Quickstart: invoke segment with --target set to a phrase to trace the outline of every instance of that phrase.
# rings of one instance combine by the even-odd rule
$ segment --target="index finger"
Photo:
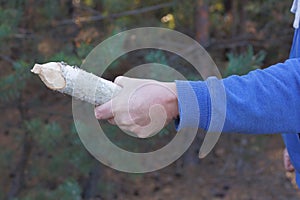
[[[99,106],[98,106],[94,109],[95,115],[96,118],[102,120],[109,119],[113,118],[112,103],[111,99],[110,101],[107,102]]]

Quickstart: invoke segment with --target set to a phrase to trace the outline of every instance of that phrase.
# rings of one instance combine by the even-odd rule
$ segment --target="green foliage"
[[[27,71],[26,63],[23,61],[16,62],[12,60],[3,54],[2,58],[9,60],[12,64],[12,73],[0,76],[0,104],[5,104],[10,102],[14,102],[18,100],[26,84],[26,79],[28,79],[29,75]],[[22,14],[22,10],[19,9],[19,6],[15,0],[4,3],[0,10],[0,54],[10,51],[10,47],[9,43],[11,42],[19,24]],[[4,69],[2,67],[1,71]]]
[[[60,14],[61,10],[60,11],[59,1],[47,0],[45,0],[43,1],[44,5],[42,8],[41,13],[47,17],[45,18],[52,19],[53,19]]]
[[[173,10],[172,14],[173,14],[175,19],[176,27],[180,29],[184,29],[187,27],[193,27],[194,25],[194,21],[195,7],[196,1],[192,0],[186,0],[184,1],[176,1],[172,9]],[[163,16],[164,15],[160,16],[163,17]],[[166,14],[165,12],[164,14]]]
[[[278,26],[279,25],[278,23],[289,23],[291,14],[290,13],[290,8],[291,4],[289,4],[286,2],[280,2],[276,0],[265,0],[263,1],[261,0],[251,2],[244,6],[248,14],[255,20],[259,20],[259,26],[264,27],[262,26],[274,24],[273,25],[277,24],[277,27],[271,27],[274,28],[282,28],[282,26]],[[274,19],[275,15],[279,16],[278,15],[279,13],[280,17]]]
[[[43,164],[41,163],[47,162],[47,168],[37,168],[33,164],[30,170],[31,176],[36,177],[36,176],[42,178],[49,180],[54,180],[61,175],[60,171],[65,168],[62,168],[66,162],[67,156],[62,153],[56,151],[59,146],[60,141],[63,140],[63,136],[62,131],[60,127],[56,122],[52,122],[46,125],[40,118],[35,118],[24,122],[24,126],[32,137],[36,146],[40,148],[43,152],[47,152],[46,157],[47,154],[51,155],[52,159],[48,161],[44,160],[40,157],[32,161],[34,163],[38,166]],[[55,175],[52,174],[53,171],[57,171]]]
[[[225,76],[234,75],[232,74],[240,75],[244,75],[253,70],[256,69],[260,68],[266,56],[266,54],[264,51],[260,51],[256,54],[254,54],[253,46],[249,46],[246,52],[239,55],[234,54],[232,53],[228,53],[227,56],[229,60],[229,63],[227,68],[225,72]]]
[[[30,76],[29,69],[28,65],[24,62],[20,61],[21,62],[15,62],[13,68],[14,68],[14,72],[6,76],[0,77],[0,102],[6,103],[14,101],[18,99],[26,85],[26,82]]]
[[[48,124],[45,124],[42,120],[37,118],[38,119],[34,119],[25,122],[25,126],[29,132],[30,132],[37,143],[48,151],[55,148],[56,144],[58,143],[62,136],[62,130],[60,126],[57,122],[52,122]]]
[[[59,199],[68,200],[80,200],[81,198],[81,190],[79,185],[76,180],[70,179],[66,179],[62,184],[58,186],[58,188],[52,191],[46,189],[46,190],[40,187],[36,187],[34,191],[29,191],[27,195],[25,197],[16,199],[17,200],[46,200],[44,199],[51,200],[55,200]]]
[[[77,54],[80,59],[82,59],[86,58],[86,57],[91,51],[94,47],[93,45],[85,43],[81,43],[79,47],[77,49]]]
[[[105,10],[109,13],[116,13],[121,12],[125,10],[130,10],[134,4],[132,2],[128,1],[111,0],[102,0],[103,2],[104,7],[105,5]],[[117,5],[119,6],[116,6]]]
[[[165,65],[169,64],[168,63],[167,59],[163,51],[158,50],[156,51],[152,51],[148,54],[146,55],[145,60],[150,63],[159,63]]]
[[[68,63],[70,65],[74,65],[79,66],[81,64],[81,60],[75,55],[73,54],[69,54],[63,51],[60,52],[55,54],[48,60],[50,60],[56,62],[63,62],[61,61]]]
[[[98,182],[97,188],[99,188],[100,194],[103,194],[104,199],[113,199],[113,194],[115,193],[117,185],[112,182],[105,182],[99,181],[101,182]]]
[[[93,0],[83,0],[83,2],[86,6],[93,7],[94,7],[94,6],[96,2]]]
[[[49,60],[54,61],[60,62],[62,61],[72,65],[80,66],[83,59],[87,58],[86,57],[94,47],[93,45],[85,43],[81,43],[79,47],[76,48],[76,53],[74,53],[73,49],[71,46],[67,45],[59,52],[53,55]]]
[[[30,170],[32,176],[42,178],[49,181],[55,181],[61,177],[66,175],[66,168],[73,167],[83,174],[87,174],[91,168],[93,161],[83,146],[77,134],[75,129],[71,129],[70,133],[65,135],[60,125],[56,122],[50,122],[49,124],[45,124],[41,119],[37,118],[29,121],[25,122],[25,127],[29,132],[32,136],[35,142],[45,153],[46,158],[38,158],[32,161],[38,166],[44,165],[42,163],[46,164],[47,168],[40,167],[36,168],[33,164]],[[51,159],[47,159],[47,154],[51,155]],[[66,141],[68,141],[68,145],[65,145]],[[55,170],[55,174],[51,173]]]
[[[66,148],[65,151],[66,155],[66,159],[73,165],[76,170],[82,174],[87,175],[94,163],[94,160],[87,151],[85,147],[83,145],[77,133],[77,131],[74,123],[72,123],[70,129],[70,131],[67,136],[67,140],[70,141],[71,145]]]
[[[61,184],[55,192],[55,197],[56,195],[57,199],[72,200],[80,200],[81,198],[80,193],[81,195],[81,190],[78,184],[75,180],[69,179],[71,180],[67,180],[62,184]]]
[[[192,37],[195,36],[195,14],[197,1],[192,0],[180,1],[153,0],[149,1],[137,0],[133,1],[111,0],[83,0],[79,1],[65,0],[55,1],[51,0],[39,1],[13,0],[1,1],[0,16],[0,53],[1,63],[6,65],[1,68],[0,85],[0,100],[1,108],[8,109],[10,115],[7,120],[3,118],[3,128],[10,129],[11,124],[15,126],[8,136],[15,144],[1,146],[0,161],[0,177],[7,177],[13,167],[19,159],[24,133],[28,132],[32,140],[32,148],[25,171],[26,180],[23,188],[16,199],[36,200],[53,199],[80,199],[81,190],[80,185],[76,180],[85,181],[95,161],[84,147],[79,138],[70,116],[63,120],[55,114],[56,107],[51,104],[60,104],[61,94],[48,92],[37,77],[30,74],[30,69],[35,62],[63,61],[70,64],[79,66],[95,45],[112,35],[131,28],[149,26],[160,26],[178,30]],[[262,41],[271,40],[266,44],[269,57],[278,59],[286,56],[285,50],[290,48],[290,39],[287,43],[285,39],[291,37],[290,30],[281,28],[291,24],[293,15],[289,13],[290,2],[274,0],[252,0],[244,4],[247,19],[245,24],[237,24],[244,27],[246,31],[251,27],[252,33],[244,32],[257,39],[266,38]],[[224,1],[220,0],[209,1],[210,35],[213,44],[211,48],[214,52],[214,44],[219,44],[219,40],[223,41],[238,36],[239,32],[234,33],[232,21],[240,16],[230,16],[225,9]],[[251,46],[245,53],[239,54],[228,53],[229,64],[225,75],[236,74],[245,74],[252,70],[260,67],[265,59],[265,53],[261,51],[255,54]],[[165,65],[169,64],[167,55],[164,51],[154,50],[136,59],[125,55],[111,63],[110,70],[117,72],[124,72],[131,63],[159,63]],[[121,131],[115,126],[109,126],[105,129],[110,133],[108,137],[118,146],[138,151],[140,147],[135,139],[128,139],[120,140]],[[116,16],[94,22],[73,23],[72,18],[93,16],[98,14],[103,16]],[[121,51],[125,42],[120,40],[119,44],[110,45],[100,58],[107,59],[112,52]],[[174,5],[153,11],[138,13],[142,8],[174,1]],[[162,141],[175,127],[166,127],[157,136],[149,139],[147,145],[155,144],[158,136]],[[99,180],[101,193],[112,193],[119,183],[105,184]],[[150,71],[149,76],[156,78],[162,75],[173,80],[173,74],[169,74],[161,68]],[[4,199],[9,189],[2,180],[0,187],[0,199]],[[28,110],[28,118],[20,119],[18,108],[24,105]],[[187,79],[199,81],[199,77],[182,67]],[[234,49],[225,42],[225,48],[221,51],[217,51],[218,56],[224,60],[223,52],[229,48],[236,52],[240,48]],[[116,17],[118,14],[133,10],[134,14]],[[40,110],[46,111],[50,110],[49,115],[39,114]],[[13,117],[20,121],[14,124],[9,121]],[[94,36],[90,36],[90,27],[96,32]],[[170,17],[169,21],[163,22],[162,17]],[[65,109],[59,112],[70,115]],[[172,60],[172,65],[181,65]],[[60,24],[64,20],[69,22]],[[43,52],[43,47],[48,50]]]
[[[11,34],[14,33],[19,23],[22,13],[20,10],[14,9],[4,9],[0,8],[0,40],[2,40],[8,37],[10,37]]]
[[[4,193],[2,188],[0,188],[0,199],[4,199]]]
[[[2,146],[0,146],[2,150],[1,149],[0,156],[0,168],[3,169],[9,169],[10,165],[9,167],[9,164],[11,161],[13,157],[14,151],[5,147],[1,145]]]

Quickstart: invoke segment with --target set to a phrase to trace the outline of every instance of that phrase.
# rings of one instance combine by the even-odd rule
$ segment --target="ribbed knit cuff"
[[[295,173],[296,175],[296,183],[298,187],[299,190],[300,188],[300,176],[299,172],[296,171]]]
[[[209,92],[206,83],[202,81],[176,81],[177,92],[178,96],[179,119],[174,122],[178,131],[184,128],[193,128],[198,127],[202,129],[207,130],[210,120],[210,107],[211,105]]]

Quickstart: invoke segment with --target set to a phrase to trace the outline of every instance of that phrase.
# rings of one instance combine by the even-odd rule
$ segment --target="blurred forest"
[[[206,159],[198,160],[197,153],[203,137],[201,133],[190,148],[178,161],[164,169],[146,174],[129,174],[118,172],[99,163],[84,148],[76,132],[73,122],[70,97],[48,90],[37,77],[31,74],[30,70],[34,64],[52,61],[61,61],[78,66],[93,48],[102,41],[115,34],[128,29],[148,26],[163,27],[179,31],[195,39],[206,48],[219,67],[224,76],[235,74],[243,75],[254,69],[264,68],[287,59],[293,35],[292,23],[294,15],[289,12],[293,1],[263,0],[187,0],[183,1],[175,0],[129,1],[110,0],[0,0],[0,113],[0,199],[18,200],[53,199],[123,199],[228,199],[300,199],[300,194],[294,187],[292,174],[286,174],[281,163],[283,144],[279,135],[267,136],[223,135],[213,152]],[[156,62],[180,68],[186,73],[190,80],[198,80],[189,66],[182,65],[181,61],[169,61],[170,53],[156,50],[143,50],[124,55],[112,64],[105,74],[105,78],[112,80],[138,64]],[[117,128],[101,122],[111,134],[110,138],[120,145],[135,150],[135,140],[125,140]],[[168,126],[164,132],[148,141],[155,146],[160,146],[169,141],[174,128]]]

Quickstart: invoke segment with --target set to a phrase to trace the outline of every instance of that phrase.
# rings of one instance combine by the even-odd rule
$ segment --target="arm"
[[[223,82],[226,94],[226,114],[225,123],[223,128],[223,132],[254,133],[268,133],[291,132],[296,133],[300,131],[300,59],[290,59],[284,63],[280,63],[263,70],[255,70],[244,76],[231,76],[222,80],[214,80]],[[203,129],[207,130],[212,117],[211,110],[211,100],[208,90],[207,81],[189,82],[177,81],[177,87],[180,115],[180,121],[178,125],[178,129],[190,126],[197,126]],[[200,111],[200,123],[196,124],[188,123],[193,121],[190,117],[188,111],[196,106],[198,106]],[[197,96],[198,105],[190,105],[190,99],[184,94],[189,88],[193,88]]]
[[[218,113],[211,113],[211,100],[209,92],[210,82],[223,82],[226,94],[226,117],[223,132],[254,133],[268,133],[291,132],[296,133],[300,131],[300,59],[289,59],[284,63],[280,63],[263,70],[255,70],[244,76],[231,76],[222,80],[217,80],[215,77],[205,81],[176,81],[176,89],[174,83],[165,83],[149,80],[125,78],[119,78],[114,82],[123,87],[122,92],[111,101],[96,108],[94,113],[98,119],[104,119],[109,120],[112,124],[116,124],[124,130],[130,131],[135,133],[140,137],[147,137],[155,132],[157,132],[165,125],[177,116],[179,111],[180,120],[177,123],[177,129],[188,127],[198,127],[207,130],[210,124],[212,117],[218,118]],[[194,95],[196,99],[191,99]]]

